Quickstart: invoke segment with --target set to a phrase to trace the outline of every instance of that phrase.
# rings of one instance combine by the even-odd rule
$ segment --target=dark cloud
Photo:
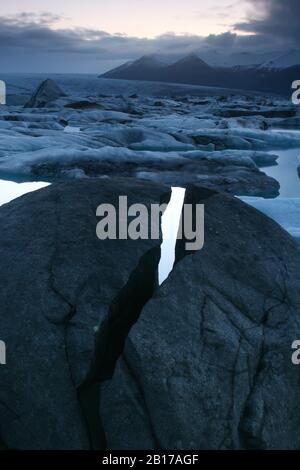
[[[210,45],[214,47],[229,48],[230,48],[234,47],[237,41],[237,35],[230,32],[226,32],[221,34],[215,35],[212,34],[207,37],[205,41],[207,45]]]
[[[300,10],[300,0],[249,0],[253,8],[252,14],[250,13],[248,21],[234,25],[236,30],[250,33],[254,33],[266,37],[271,36],[276,43],[283,43],[298,46],[300,45],[300,30],[299,26]]]

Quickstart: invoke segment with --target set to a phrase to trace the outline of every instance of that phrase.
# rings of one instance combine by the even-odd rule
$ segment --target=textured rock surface
[[[114,360],[114,347],[119,348],[119,336],[127,327],[118,308],[123,302],[122,296],[127,299],[128,316],[133,321],[139,306],[152,291],[156,282],[156,270],[160,255],[159,240],[110,240],[100,241],[96,236],[96,208],[102,203],[118,204],[118,195],[128,195],[128,204],[140,202],[147,204],[156,203],[168,192],[168,188],[152,183],[142,183],[132,180],[89,179],[55,185],[22,197],[0,208],[1,233],[0,238],[1,269],[0,274],[0,327],[1,339],[7,344],[7,366],[0,366],[0,438],[9,448],[26,449],[81,449],[99,445],[96,441],[99,437],[89,436],[90,428],[86,422],[92,412],[97,416],[97,409],[87,410],[79,389],[87,376],[94,354],[95,326],[100,325],[99,336],[102,347],[99,374],[109,375],[110,362]],[[131,288],[132,276],[138,278],[134,284],[137,289],[133,305]],[[114,333],[114,341],[108,344],[105,339]],[[88,380],[94,385],[94,377],[90,371]],[[147,268],[145,278],[144,264]]]
[[[182,241],[177,243],[177,264],[168,279],[157,290],[157,265],[160,253],[158,240],[121,240],[100,242],[96,237],[96,207],[103,202],[118,205],[118,195],[128,195],[128,203],[167,201],[168,187],[152,183],[121,179],[89,179],[55,185],[18,199],[0,209],[0,249],[2,264],[0,275],[0,333],[7,346],[7,365],[0,368],[0,439],[7,448],[28,449],[82,449],[105,446],[112,449],[181,449],[300,448],[299,368],[291,363],[291,343],[300,337],[300,256],[298,244],[274,222],[235,198],[208,189],[188,188],[186,203],[205,203],[205,246],[200,252],[186,253]]]
[[[299,387],[300,369],[291,362],[291,343],[300,336],[300,255],[298,247],[291,237],[275,223],[257,211],[235,199],[209,191],[192,190],[187,193],[186,202],[201,202],[205,204],[205,244],[202,251],[186,256],[181,242],[177,246],[177,264],[168,278],[146,305],[128,337],[123,354],[117,364],[113,380],[103,383],[101,395],[101,414],[109,448],[116,449],[142,448],[147,449],[300,449],[300,392]]]
[[[30,99],[26,104],[25,107],[32,108],[38,108],[46,106],[48,103],[66,95],[64,93],[60,88],[52,79],[47,79],[41,83],[33,94]]]

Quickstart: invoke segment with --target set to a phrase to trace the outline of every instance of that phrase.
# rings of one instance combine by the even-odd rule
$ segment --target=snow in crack
[[[162,217],[161,225],[163,241],[161,245],[161,256],[159,264],[159,284],[162,284],[166,280],[173,268],[175,260],[175,249],[179,225],[185,194],[185,189],[180,187],[173,187],[171,197],[167,207]]]

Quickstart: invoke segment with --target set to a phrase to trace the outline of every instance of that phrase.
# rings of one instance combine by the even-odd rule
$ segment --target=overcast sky
[[[5,2],[5,7],[0,7],[3,12],[4,16],[23,12],[38,12],[42,9],[54,13],[60,17],[55,27],[79,27],[104,30],[112,34],[117,33],[124,33],[131,36],[144,37],[154,37],[169,31],[177,33],[184,33],[206,35],[210,33],[217,33],[226,31],[232,23],[241,20],[245,13],[245,2],[232,0],[212,0],[208,1],[188,0],[63,0],[39,1],[41,0],[11,0]]]
[[[300,14],[300,0],[294,0],[138,0],[46,0],[11,0],[0,5],[0,72],[80,72],[95,73],[102,72],[127,60],[131,60],[142,55],[158,51],[168,53],[187,53],[193,50],[217,50],[222,53],[245,51],[265,51],[277,49],[298,48],[300,37],[300,29],[298,25]]]

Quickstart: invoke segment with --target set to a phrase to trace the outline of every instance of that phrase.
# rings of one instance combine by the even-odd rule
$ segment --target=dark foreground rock
[[[65,96],[64,92],[60,88],[52,79],[47,79],[41,83],[33,94],[30,99],[25,105],[26,108],[38,108],[45,107],[46,105],[59,98]]]
[[[205,242],[203,250],[187,256],[182,241],[177,244],[177,264],[169,277],[143,309],[138,321],[131,330],[122,355],[117,364],[113,380],[104,383],[101,393],[101,415],[109,449],[300,449],[300,443],[300,367],[292,364],[292,342],[300,337],[300,251],[294,240],[275,223],[252,208],[233,198],[210,191],[193,189],[187,193],[186,202],[199,202],[205,204]]]
[[[291,237],[270,219],[236,199],[208,189],[189,188],[185,202],[205,203],[205,245],[201,252],[187,253],[182,242],[178,242],[176,252],[177,265],[160,289],[157,285],[157,268],[160,256],[159,240],[98,240],[95,231],[97,222],[96,207],[103,202],[118,205],[118,195],[128,195],[128,204],[167,201],[170,189],[162,185],[122,178],[116,179],[88,179],[54,185],[16,200],[0,209],[0,252],[2,264],[0,274],[0,338],[7,344],[7,365],[0,367],[0,439],[5,447],[20,449],[86,449],[90,448],[129,449],[179,449],[300,448],[299,368],[291,363],[291,343],[300,337],[300,250]]]
[[[157,265],[160,257],[159,240],[99,240],[96,236],[96,208],[103,203],[118,205],[118,195],[128,195],[128,204],[143,202],[147,205],[165,199],[170,189],[153,183],[141,183],[134,180],[90,180],[62,183],[22,197],[0,208],[1,231],[0,240],[1,265],[0,278],[0,338],[7,344],[7,366],[0,366],[0,438],[8,448],[25,449],[83,449],[102,446],[101,425],[97,419],[97,406],[93,403],[98,398],[97,381],[110,374],[110,369],[122,344],[129,321],[124,322],[119,309],[124,305],[124,316],[132,322],[146,300],[152,295],[157,279]],[[95,340],[95,329],[98,325],[102,350],[98,355],[97,364],[99,377],[95,377],[92,365],[96,347],[101,349]]]

